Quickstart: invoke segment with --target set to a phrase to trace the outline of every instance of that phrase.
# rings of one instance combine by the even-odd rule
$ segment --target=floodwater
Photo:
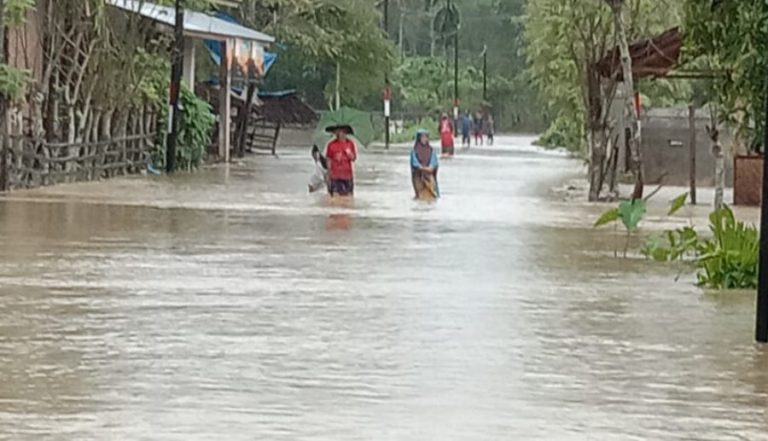
[[[0,440],[768,440],[768,351],[752,343],[754,296],[749,293],[714,294],[696,289],[687,273],[675,282],[680,268],[612,257],[620,237],[589,227],[602,208],[566,200],[560,189],[583,171],[579,162],[557,154],[537,152],[525,138],[502,138],[503,146],[465,153],[443,163],[440,174],[443,199],[433,206],[412,201],[405,152],[362,155],[355,202],[333,204],[305,193],[312,166],[304,150],[174,177],[143,177],[15,193],[0,203]]]

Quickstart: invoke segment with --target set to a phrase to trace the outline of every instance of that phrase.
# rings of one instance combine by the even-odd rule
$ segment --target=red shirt
[[[353,164],[357,156],[355,143],[348,139],[343,141],[335,139],[328,144],[326,152],[326,156],[328,160],[329,168],[329,174],[331,179],[340,180],[353,180]]]
[[[448,133],[453,134],[454,131],[452,122],[450,120],[446,119],[441,122],[440,127],[440,132],[441,134]]]

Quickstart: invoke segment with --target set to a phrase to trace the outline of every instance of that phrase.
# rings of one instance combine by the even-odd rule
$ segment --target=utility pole
[[[453,111],[454,115],[454,121],[458,121],[459,117],[459,47],[459,33],[460,25],[457,24],[457,28],[455,29],[454,40],[454,107]],[[458,135],[458,124],[454,124],[455,135]]]
[[[169,129],[167,138],[166,159],[166,172],[169,174],[174,173],[176,168],[176,146],[178,138],[180,113],[179,108],[179,99],[183,67],[184,35],[184,13],[182,0],[175,0],[175,22],[174,41],[172,51],[172,63],[169,102]]]
[[[391,101],[391,87],[389,79],[388,69],[385,75],[384,106],[385,126],[385,149],[389,149],[390,145],[390,123]],[[389,0],[384,0],[384,31],[388,39],[389,37]]]
[[[763,150],[763,172],[761,214],[760,237],[759,274],[756,312],[756,340],[760,343],[768,343],[768,202],[768,88],[768,78],[766,78],[765,103],[766,114],[764,115],[765,119]]]
[[[0,159],[0,191],[6,191],[9,189],[8,162],[8,142],[6,130],[6,125],[7,99],[0,97],[0,154],[3,156]],[[4,0],[0,0],[0,64],[5,63],[5,40],[4,13],[5,7]]]
[[[5,57],[5,24],[3,19],[0,19],[0,64],[4,63],[6,62]],[[5,14],[4,15],[5,7],[4,0],[0,0],[0,18],[4,18]]]
[[[487,45],[484,45],[483,54],[483,100],[487,102],[488,99],[487,94],[487,52],[488,50]]]

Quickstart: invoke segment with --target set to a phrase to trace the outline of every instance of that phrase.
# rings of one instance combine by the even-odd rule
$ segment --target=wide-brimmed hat
[[[355,134],[353,128],[349,125],[333,125],[325,128],[326,133],[334,133],[339,130],[342,129],[346,131],[348,135],[353,135]]]

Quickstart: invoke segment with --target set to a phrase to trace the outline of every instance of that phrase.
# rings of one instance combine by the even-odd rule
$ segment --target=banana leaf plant
[[[625,227],[626,237],[623,253],[624,258],[626,258],[632,234],[637,231],[647,212],[647,202],[656,192],[642,199],[635,199],[623,201],[616,207],[603,212],[594,224],[595,228],[611,224],[618,226],[619,222]],[[684,206],[688,198],[688,193],[684,193],[671,201],[668,213],[671,216]]]

